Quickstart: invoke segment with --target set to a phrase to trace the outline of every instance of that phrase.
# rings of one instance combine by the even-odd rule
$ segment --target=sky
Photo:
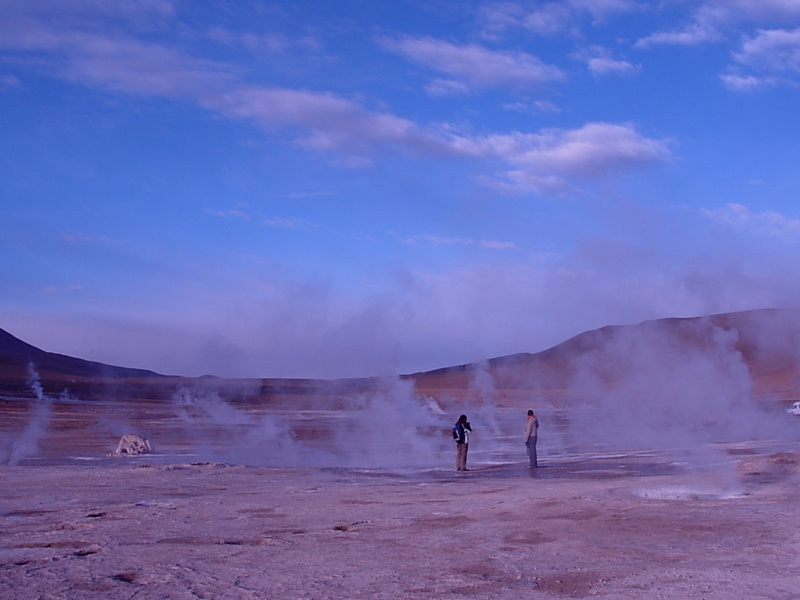
[[[800,305],[797,263],[800,235],[800,0],[591,0],[482,2],[469,0],[381,1],[0,0],[0,328],[45,350],[108,363],[186,376],[339,378],[410,373],[551,347],[583,331],[653,319]]]

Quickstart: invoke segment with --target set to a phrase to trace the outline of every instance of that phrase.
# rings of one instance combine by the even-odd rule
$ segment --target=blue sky
[[[0,0],[0,327],[47,350],[172,374],[325,378],[406,373],[550,347],[587,329],[651,319],[798,304],[797,258],[800,235],[800,0],[570,0],[559,2],[406,2],[115,0]]]

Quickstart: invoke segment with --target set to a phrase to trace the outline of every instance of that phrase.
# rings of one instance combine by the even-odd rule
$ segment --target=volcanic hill
[[[648,321],[635,325],[609,326],[583,333],[541,352],[516,354],[483,361],[400,376],[413,381],[419,394],[458,400],[489,381],[500,403],[516,404],[534,393],[555,402],[568,400],[569,388],[589,364],[593,374],[603,385],[612,386],[620,376],[642,367],[644,355],[663,362],[703,359],[741,362],[751,378],[754,397],[786,400],[800,396],[800,309],[762,309],[689,318],[670,318]],[[55,392],[68,388],[72,393],[85,395],[86,399],[108,393],[151,399],[167,398],[176,385],[214,381],[221,387],[235,388],[246,383],[251,396],[254,386],[262,402],[281,396],[288,402],[297,401],[304,396],[339,396],[355,389],[373,389],[380,381],[372,378],[329,381],[306,379],[253,379],[189,378],[166,376],[152,371],[115,366],[44,351],[29,344],[0,329],[0,393],[16,396],[30,395],[28,364],[34,364],[43,386]]]

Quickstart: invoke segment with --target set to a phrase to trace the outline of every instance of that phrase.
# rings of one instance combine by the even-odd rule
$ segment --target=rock
[[[120,440],[115,451],[110,455],[115,456],[124,456],[148,454],[152,452],[150,442],[137,435],[131,434],[124,434]]]

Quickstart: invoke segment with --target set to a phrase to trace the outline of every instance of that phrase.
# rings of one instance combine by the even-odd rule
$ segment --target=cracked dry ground
[[[739,489],[733,494],[713,485],[714,474],[685,475],[649,457],[598,458],[548,466],[531,475],[520,464],[481,468],[464,474],[445,471],[409,472],[269,468],[206,464],[161,465],[121,459],[86,465],[0,467],[0,599],[233,599],[620,598],[762,598],[790,600],[800,598],[800,533],[797,526],[798,477],[797,454],[786,452],[747,457],[735,467]]]

